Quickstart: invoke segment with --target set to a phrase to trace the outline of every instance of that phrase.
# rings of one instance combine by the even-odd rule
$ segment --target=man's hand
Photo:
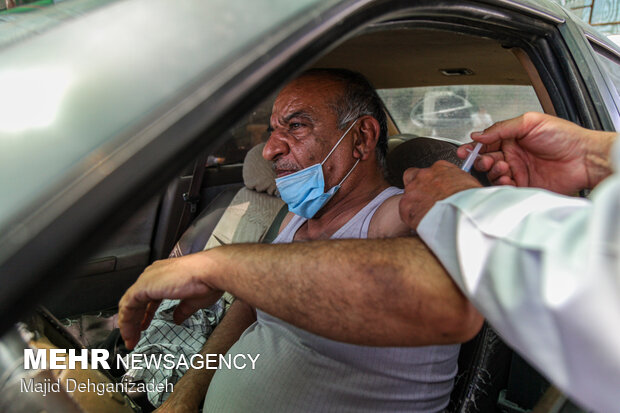
[[[485,144],[481,151],[481,157],[473,164],[477,170],[485,172],[492,183],[498,185],[514,185],[522,187],[539,187],[570,196],[583,188],[592,188],[611,173],[609,158],[609,150],[615,137],[615,133],[588,130],[568,121],[544,114],[530,112],[516,118],[496,123],[481,133],[476,132],[471,135],[473,140]],[[468,155],[467,150],[473,148],[473,144],[467,144],[460,147],[457,152],[458,156],[463,159]]]
[[[128,289],[119,302],[119,329],[128,349],[133,349],[139,340],[140,334],[150,323],[162,298],[182,299],[174,313],[174,322],[180,323],[199,309],[211,305],[219,299],[223,292],[213,288],[205,282],[206,277],[216,264],[208,258],[206,252],[202,252],[182,257],[158,261],[147,268],[133,285]]]
[[[424,169],[412,168],[406,170],[403,176],[405,191],[399,206],[400,217],[411,229],[416,229],[421,220],[437,201],[444,199],[460,191],[481,186],[479,182],[471,175],[461,170],[456,166],[446,161],[438,161],[429,168]]]

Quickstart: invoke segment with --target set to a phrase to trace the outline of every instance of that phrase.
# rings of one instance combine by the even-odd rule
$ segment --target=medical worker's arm
[[[553,141],[546,126],[556,124],[553,118],[541,117],[543,124],[522,126],[528,121],[516,120],[517,127],[526,131],[519,139],[527,144],[528,156],[523,155],[524,148],[496,147],[506,151],[501,154],[490,152],[494,165],[501,165],[500,161],[511,161],[509,176],[518,185],[536,185],[567,192],[596,185],[590,200],[564,196],[537,189],[500,187],[466,190],[437,203],[417,226],[418,233],[434,252],[460,287],[508,344],[514,348],[557,386],[581,404],[597,411],[615,411],[617,407],[617,390],[620,386],[620,337],[617,333],[620,314],[620,178],[617,173],[600,182],[610,172],[608,155],[614,137],[608,133],[588,131],[582,136],[575,125],[561,125],[563,133],[578,151],[584,135],[592,145],[575,159],[558,149],[558,143],[541,150],[531,157],[536,138],[544,136]],[[400,210],[407,210],[408,192],[416,192],[420,198],[428,189],[425,182],[414,178],[408,185]],[[486,136],[502,137],[501,145],[510,141],[507,130],[499,125]],[[617,165],[620,157],[618,145],[614,157]],[[569,174],[570,170],[581,171],[581,177]],[[558,174],[566,174],[560,179],[553,178]],[[486,168],[488,159],[479,166]],[[509,128],[516,124],[508,120]],[[438,192],[436,184],[431,190]]]

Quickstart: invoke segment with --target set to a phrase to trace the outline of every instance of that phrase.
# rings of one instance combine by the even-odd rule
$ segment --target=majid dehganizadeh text
[[[228,354],[224,355],[211,353],[193,355],[188,357],[182,354],[138,354],[132,353],[123,357],[117,354],[114,361],[116,369],[157,369],[161,368],[168,369],[222,369],[255,370],[260,354]],[[24,349],[24,370],[51,369],[110,369],[109,359],[110,355],[108,350],[104,349]],[[40,393],[44,396],[52,392],[59,392],[63,389],[68,392],[90,392],[102,395],[106,392],[122,391],[126,393],[133,391],[147,392],[151,391],[173,391],[173,384],[168,382],[160,383],[129,382],[124,380],[117,383],[98,383],[90,381],[80,382],[73,378],[59,379],[45,379],[37,382],[34,378],[22,378],[20,386],[22,392],[29,392]]]

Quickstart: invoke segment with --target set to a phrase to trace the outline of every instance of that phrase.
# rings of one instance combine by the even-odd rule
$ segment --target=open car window
[[[238,164],[243,163],[245,156],[250,149],[259,144],[267,141],[269,137],[268,131],[270,114],[275,96],[267,99],[258,106],[254,108],[252,112],[238,121],[237,124],[225,133],[224,141],[217,149],[209,153],[207,159],[207,166],[210,167],[224,165]]]

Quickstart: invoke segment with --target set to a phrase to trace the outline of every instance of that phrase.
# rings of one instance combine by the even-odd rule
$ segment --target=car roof
[[[350,39],[315,63],[315,67],[347,67],[365,74],[378,89],[426,86],[470,84],[511,85],[528,85],[532,82],[516,57],[508,48],[502,47],[502,43],[492,39],[445,31],[403,28],[389,31],[374,31]],[[464,77],[442,75],[441,69],[469,69],[471,74]],[[373,56],[372,61],[366,56]]]

